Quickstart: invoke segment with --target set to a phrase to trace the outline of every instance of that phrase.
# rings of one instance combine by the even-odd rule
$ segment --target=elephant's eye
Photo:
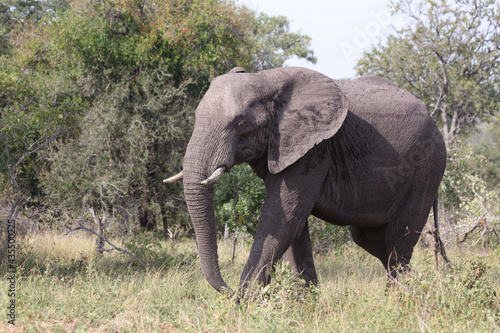
[[[242,129],[246,127],[247,123],[245,120],[241,120],[237,122],[236,126],[238,129]]]

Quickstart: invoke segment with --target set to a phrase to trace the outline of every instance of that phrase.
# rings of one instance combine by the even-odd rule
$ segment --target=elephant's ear
[[[273,122],[271,126],[268,150],[268,169],[273,174],[278,173],[295,162],[316,145],[324,140],[332,137],[342,125],[348,111],[348,103],[344,94],[333,80],[317,72],[302,68],[283,68],[269,71],[267,79],[274,83],[281,82],[281,87],[274,99],[273,108]]]

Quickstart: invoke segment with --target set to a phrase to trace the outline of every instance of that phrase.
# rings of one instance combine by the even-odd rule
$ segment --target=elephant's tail
[[[434,240],[438,247],[438,249],[441,255],[447,264],[452,264],[450,260],[448,258],[446,254],[444,245],[439,235],[439,225],[438,220],[439,222],[438,215],[438,199],[437,197],[433,203],[433,209],[434,223],[435,231],[434,236],[435,234],[435,240]]]

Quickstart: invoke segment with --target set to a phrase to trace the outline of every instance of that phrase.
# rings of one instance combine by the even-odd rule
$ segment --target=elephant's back
[[[397,87],[389,81],[378,77],[369,76],[349,81],[343,81],[337,82],[349,101],[349,110],[360,117],[374,124],[387,125],[391,128],[397,123],[412,125],[417,125],[420,123],[425,123],[430,116],[424,103],[410,93]]]
[[[349,110],[361,120],[369,124],[388,141],[395,150],[404,155],[415,143],[423,140],[427,137],[432,137],[436,141],[442,141],[442,137],[424,103],[410,93],[397,87],[387,80],[379,77],[370,76],[348,81],[340,81],[339,85],[349,101]]]
[[[340,171],[334,170],[337,175],[341,173],[348,175],[350,180],[355,179],[368,184],[366,191],[375,183],[379,184],[379,188],[387,188],[387,197],[406,190],[405,186],[410,186],[411,182],[402,182],[390,187],[390,179],[413,179],[413,182],[426,182],[436,188],[441,180],[446,164],[446,148],[441,134],[424,103],[408,92],[398,88],[388,81],[384,79],[373,77],[366,77],[350,81],[343,81],[338,84],[344,92],[349,103],[349,112],[343,125],[336,138],[332,138],[332,143],[335,160],[339,156],[348,161],[348,165],[353,166]]]

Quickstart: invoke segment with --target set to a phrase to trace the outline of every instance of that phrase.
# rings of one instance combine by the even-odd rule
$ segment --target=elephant
[[[431,208],[437,201],[438,190],[446,165],[446,147],[442,136],[424,103],[408,92],[398,88],[386,79],[370,76],[349,80],[335,80],[313,70],[297,67],[284,67],[249,73],[239,66],[213,80],[195,111],[195,125],[185,153],[182,172],[163,182],[183,181],[185,199],[194,228],[202,272],[209,284],[218,291],[231,290],[221,276],[218,260],[217,236],[213,202],[214,185],[221,175],[235,165],[246,162],[265,183],[266,195],[250,254],[240,278],[239,290],[245,290],[255,281],[264,285],[270,282],[270,271],[280,258],[289,262],[292,270],[308,283],[318,283],[307,220],[311,214],[329,223],[350,227],[353,241],[379,260],[387,271],[388,277],[395,276],[408,265],[421,232],[427,221]]]

